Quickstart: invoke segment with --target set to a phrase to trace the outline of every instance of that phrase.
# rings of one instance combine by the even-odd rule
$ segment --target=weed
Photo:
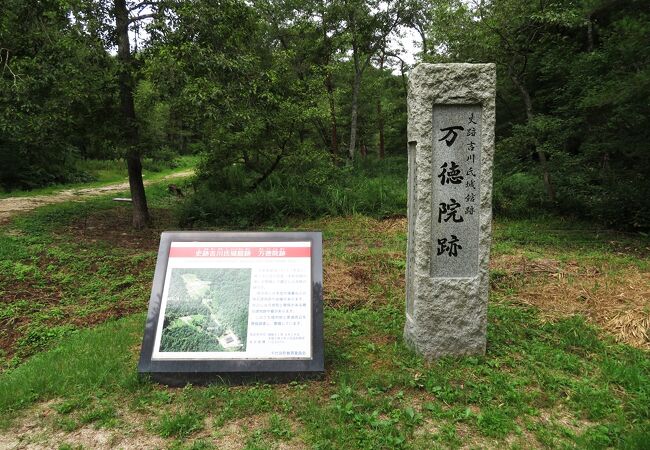
[[[276,414],[272,414],[270,418],[269,423],[268,430],[270,434],[277,438],[282,439],[291,439],[292,435],[291,427],[288,421]]]
[[[53,406],[54,410],[63,415],[67,415],[76,410],[82,408],[86,406],[88,402],[88,397],[79,397],[67,399]]]
[[[79,428],[80,424],[74,419],[70,417],[57,417],[54,422],[56,427],[65,432],[71,432]]]
[[[186,438],[195,432],[201,430],[203,427],[204,416],[194,412],[189,411],[178,414],[163,414],[158,425],[155,427],[159,435],[163,437],[174,437],[183,439]]]
[[[58,450],[83,450],[84,446],[80,444],[76,445],[65,443],[62,444],[58,446]]]
[[[98,428],[101,427],[109,428],[115,426],[117,417],[117,413],[114,406],[105,402],[104,402],[96,407],[89,410],[81,415],[80,421],[85,424],[94,423]]]

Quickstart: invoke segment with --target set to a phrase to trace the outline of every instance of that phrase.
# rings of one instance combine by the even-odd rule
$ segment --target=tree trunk
[[[420,36],[421,37],[422,45],[422,60],[428,53],[428,48],[426,35],[425,28],[423,25],[417,24],[416,26],[416,30]]]
[[[382,110],[381,99],[378,99],[377,102],[378,125],[379,131],[379,147],[378,151],[380,159],[384,159],[385,155],[385,148],[384,125],[384,120]]]
[[[142,175],[141,156],[138,147],[138,134],[133,95],[133,81],[131,71],[132,64],[128,31],[129,23],[129,15],[126,0],[114,0],[115,17],[118,46],[118,59],[120,63],[119,86],[120,93],[121,111],[123,119],[124,134],[127,148],[126,158],[133,209],[132,223],[134,228],[139,229],[145,228],[149,221],[149,215]]]
[[[384,121],[382,109],[381,95],[378,97],[376,106],[377,112],[378,121],[379,137],[379,146],[378,153],[380,159],[384,159],[385,153]],[[383,81],[383,72],[385,57],[385,53],[383,49],[380,58],[380,65],[379,69],[380,77],[380,81]],[[383,86],[380,86],[380,92],[383,91]]]
[[[329,27],[329,23],[326,19],[326,12],[327,10],[325,2],[320,3],[321,8],[320,11],[324,57],[323,65],[326,71],[326,76],[324,82],[325,87],[327,92],[330,112],[330,151],[333,161],[336,162],[338,153],[338,135],[336,117],[336,104],[334,94],[334,84],[332,78],[332,73],[329,66],[332,52],[332,44],[327,32]]]
[[[149,216],[145,192],[142,177],[142,168],[140,156],[130,151],[126,157],[129,179],[130,189],[133,207],[132,214],[132,223],[134,228],[139,229],[145,228],[149,222]]]
[[[593,23],[592,18],[590,15],[587,20],[587,28],[588,46],[587,51],[589,52],[593,52],[594,48],[594,42]]]
[[[542,171],[545,188],[550,201],[555,204],[556,198],[556,194],[554,186],[552,182],[548,167],[546,156],[540,148],[538,142],[535,142],[535,148],[538,156]],[[525,105],[527,120],[530,124],[534,118],[532,102],[529,92],[514,72],[512,65],[510,68],[510,76],[513,82],[520,92],[522,96]]]
[[[404,61],[400,59],[400,70],[402,82],[402,84],[404,91],[404,97],[405,101],[408,96],[408,90],[406,74],[406,69]]]
[[[361,75],[360,71],[356,70],[355,69],[355,73],[353,85],[353,90],[351,104],[351,126],[350,133],[349,152],[348,157],[350,161],[354,160],[357,129],[358,104],[358,100],[360,88]]]
[[[338,138],[336,118],[336,114],[334,93],[334,89],[331,74],[328,69],[328,71],[325,82],[326,87],[328,95],[330,111],[330,124],[331,134],[330,147],[330,151],[333,157],[338,154]]]
[[[364,159],[365,159],[367,155],[367,148],[364,142],[362,140],[360,143],[359,149],[359,153],[363,160]]]

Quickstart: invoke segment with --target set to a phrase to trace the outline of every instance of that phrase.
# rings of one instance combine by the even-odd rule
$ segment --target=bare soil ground
[[[56,399],[37,405],[26,411],[14,424],[11,429],[0,434],[0,450],[37,450],[56,449],[66,444],[74,448],[82,448],[106,450],[116,448],[127,450],[139,450],[169,447],[172,440],[161,438],[151,428],[153,416],[124,410],[119,413],[115,426],[108,428],[99,427],[94,424],[83,425],[72,431],[64,431],[57,422],[63,417],[54,410]],[[220,427],[215,426],[213,417],[205,417],[202,431],[194,434],[193,438],[185,443],[189,449],[194,442],[208,443],[219,449],[230,450],[243,450],[252,431],[268,429],[270,414],[257,414],[243,418],[231,420]],[[289,439],[263,443],[270,448],[280,450],[301,450],[309,448],[300,438],[301,425],[294,421],[290,426],[292,435]]]
[[[116,192],[122,192],[129,189],[128,181],[94,188],[68,189],[50,194],[27,197],[12,197],[0,199],[0,224],[5,222],[14,215],[18,213],[32,210],[41,206],[68,201],[82,201],[89,197],[104,195]],[[192,169],[168,175],[159,180],[148,180],[144,182],[147,185],[158,181],[191,176],[193,173]]]

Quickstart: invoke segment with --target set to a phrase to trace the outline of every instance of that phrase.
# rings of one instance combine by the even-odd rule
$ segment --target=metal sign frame
[[[161,237],[138,368],[140,374],[147,374],[156,381],[171,385],[202,384],[218,381],[232,382],[257,381],[285,381],[294,379],[319,378],[324,372],[323,301],[322,233],[318,232],[195,232],[163,232]],[[311,357],[307,359],[222,359],[152,359],[154,349],[169,261],[172,242],[222,242],[226,243],[253,242],[273,243],[274,242],[310,242],[311,248],[310,262],[311,268]]]

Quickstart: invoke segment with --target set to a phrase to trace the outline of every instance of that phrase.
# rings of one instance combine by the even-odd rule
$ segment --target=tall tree
[[[325,0],[267,0],[255,2],[255,7],[270,25],[270,31],[282,49],[293,53],[292,64],[297,76],[304,81],[319,82],[324,90],[325,97],[319,92],[313,92],[315,102],[325,102],[329,117],[315,117],[315,125],[324,144],[329,148],[332,159],[337,161],[339,157],[338,105],[336,96],[337,86],[335,78],[341,50],[344,46],[342,41],[341,8],[339,3]]]
[[[381,160],[385,157],[385,137],[384,118],[382,106],[382,95],[377,95],[376,105],[377,121],[379,137],[378,155]],[[383,44],[378,56],[379,64],[380,90],[381,93],[381,87],[383,79],[384,64],[385,64],[387,56],[386,52],[385,43]]]
[[[445,61],[497,62],[497,143],[495,189],[496,207],[507,210],[523,204],[518,213],[523,214],[533,205],[601,219],[618,227],[643,227],[650,222],[649,186],[642,173],[650,170],[650,159],[645,142],[648,137],[648,81],[650,77],[650,54],[647,44],[650,33],[650,17],[646,2],[638,0],[544,0],[537,2],[522,2],[514,0],[479,1],[468,3],[458,0],[440,0],[433,6],[429,40],[440,52],[435,58]],[[614,204],[627,204],[629,214],[618,214],[610,207]]]
[[[353,67],[353,75],[351,107],[350,136],[348,154],[349,161],[355,158],[355,152],[357,136],[358,106],[362,78],[372,59],[382,47],[390,34],[396,29],[403,17],[404,7],[402,0],[394,0],[385,2],[365,0],[342,0],[347,34],[351,48]]]
[[[133,68],[129,30],[130,25],[150,15],[140,16],[131,16],[129,11],[134,9],[136,5],[128,7],[126,0],[113,0],[118,56],[120,64],[119,82],[121,111],[126,149],[126,158],[133,209],[132,222],[134,228],[139,229],[146,227],[149,221],[149,214],[142,176],[142,166],[138,135],[138,130],[133,93],[134,89]]]
[[[430,4],[431,0],[406,0],[405,9],[404,25],[416,31],[420,38],[421,51],[420,58],[422,60],[426,60],[429,53],[428,36],[431,20],[430,15],[431,11]]]
[[[529,73],[531,68],[529,60],[546,28],[547,23],[542,16],[550,12],[559,13],[558,2],[554,0],[542,0],[538,2],[521,2],[514,0],[503,0],[496,2],[474,2],[469,5],[459,0],[453,0],[446,2],[441,2],[433,9],[432,38],[445,37],[438,43],[452,59],[460,57],[481,60],[491,60],[497,63],[517,90],[525,109],[525,121],[532,125],[535,120],[535,114]],[[531,142],[539,162],[548,198],[553,204],[556,200],[556,190],[552,180],[546,153],[538,138],[531,134]]]
[[[333,77],[334,54],[337,48],[337,41],[340,35],[340,26],[338,18],[339,11],[337,3],[333,2],[318,0],[315,8],[320,19],[320,27],[322,43],[322,65],[325,73],[324,80],[324,85],[326,89],[329,109],[330,127],[330,153],[334,156],[338,155],[339,139],[337,124],[336,102],[335,95],[335,85]]]

